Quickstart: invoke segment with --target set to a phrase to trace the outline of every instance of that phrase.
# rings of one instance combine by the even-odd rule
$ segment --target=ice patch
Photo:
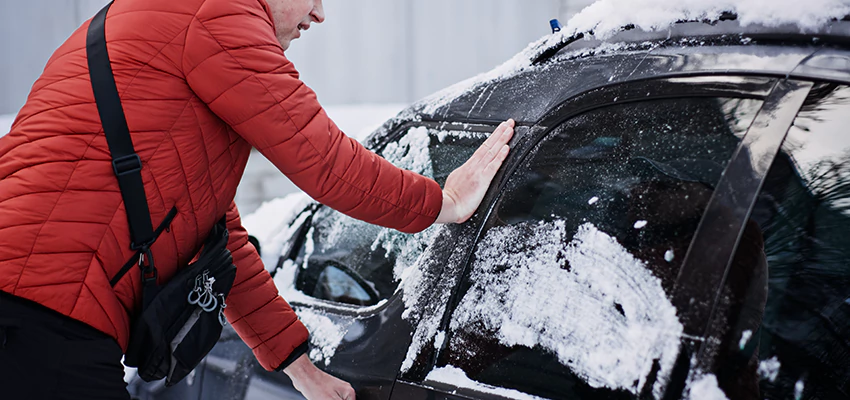
[[[758,373],[761,378],[769,380],[770,382],[774,382],[778,376],[781,364],[777,357],[775,356],[771,358],[760,362],[758,369]]]
[[[799,400],[802,399],[803,394],[805,386],[805,384],[803,378],[801,378],[796,382],[794,391],[795,395],[795,400]]]
[[[700,376],[695,380],[688,384],[688,390],[687,399],[692,400],[728,400],[724,392],[719,388],[717,378],[712,374],[706,374]]]
[[[742,331],[742,336],[739,342],[739,347],[742,351],[744,349],[752,337],[753,333],[751,330],[747,330],[743,332]]]
[[[542,400],[542,398],[523,393],[515,390],[500,388],[488,385],[471,380],[462,369],[451,366],[433,369],[426,377],[426,382],[433,382],[446,384],[459,388],[468,388],[483,393],[491,394],[507,398],[522,400]]]
[[[311,348],[309,355],[310,359],[314,362],[321,362],[328,366],[338,347],[341,343],[348,330],[348,326],[344,326],[336,323],[327,316],[312,309],[304,308],[298,308],[297,314],[310,333],[309,337]]]
[[[656,360],[660,367],[659,378],[653,390],[657,397],[661,395],[678,353],[682,327],[659,279],[654,277],[643,262],[635,258],[613,238],[589,223],[582,225],[570,243],[566,246],[567,233],[564,220],[544,223],[499,227],[490,230],[478,248],[471,278],[473,284],[454,313],[451,328],[456,331],[469,327],[495,332],[500,342],[507,346],[541,347],[554,353],[562,363],[594,387],[606,387],[640,393]]]
[[[271,272],[277,264],[283,246],[294,233],[299,224],[296,218],[306,219],[307,213],[299,214],[313,201],[305,193],[295,193],[283,198],[275,199],[265,203],[253,213],[242,218],[242,224],[248,233],[256,237],[260,243],[263,254],[263,262],[267,270]]]
[[[439,330],[435,338],[434,345],[437,350],[441,349],[444,343],[446,336],[445,337],[445,332]]]

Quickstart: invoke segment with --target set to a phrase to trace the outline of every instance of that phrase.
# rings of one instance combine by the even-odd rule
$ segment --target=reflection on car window
[[[496,211],[487,223],[484,237],[476,246],[471,273],[451,321],[447,347],[437,365],[459,367],[474,381],[550,398],[563,399],[661,395],[678,352],[682,327],[668,298],[681,263],[706,206],[729,159],[761,105],[760,100],[685,98],[612,106],[583,114],[564,123],[545,138],[511,178]]]
[[[745,234],[739,249],[748,247],[749,242],[764,243],[761,258],[767,262],[756,274],[746,275],[734,266],[730,269],[723,311],[729,323],[721,344],[721,351],[716,374],[722,387],[731,398],[770,398],[827,399],[850,397],[850,179],[850,111],[850,88],[823,84],[816,86],[796,119],[782,150],[771,169],[752,215],[753,236]],[[739,250],[735,260],[751,258]]]
[[[435,232],[433,227],[415,235],[409,235],[356,220],[326,207],[320,209],[314,216],[304,244],[295,262],[299,267],[295,287],[310,296],[331,301],[364,306],[373,305],[393,294],[404,268],[412,265],[426,248]],[[421,127],[411,129],[398,140],[386,146],[380,154],[394,165],[435,179],[442,187],[449,173],[464,163],[487,137],[486,133],[435,130]]]

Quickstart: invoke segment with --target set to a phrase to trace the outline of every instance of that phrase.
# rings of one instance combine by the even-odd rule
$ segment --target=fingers
[[[510,141],[514,133],[515,122],[512,118],[501,124],[479,148],[468,162],[473,165],[482,165],[482,167],[488,165],[493,159],[497,157],[501,148]]]
[[[507,145],[503,145],[500,150],[496,155],[487,165],[484,170],[484,174],[490,181],[493,178],[510,152],[510,147]]]
[[[346,383],[344,387],[337,390],[337,394],[341,400],[355,400],[356,398],[356,394],[354,390],[351,386]]]

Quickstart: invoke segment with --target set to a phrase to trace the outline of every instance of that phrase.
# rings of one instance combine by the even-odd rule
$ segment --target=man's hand
[[[471,217],[480,204],[493,178],[501,166],[510,150],[507,144],[513,136],[515,123],[512,119],[501,124],[466,163],[451,173],[447,179],[443,193],[443,203],[441,211],[435,223],[463,223]]]
[[[295,388],[305,397],[309,400],[355,400],[355,391],[349,384],[326,373],[314,366],[305,353],[283,370],[291,379]]]

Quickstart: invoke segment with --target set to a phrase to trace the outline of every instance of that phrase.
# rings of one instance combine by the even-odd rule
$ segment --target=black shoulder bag
[[[166,386],[174,385],[185,377],[215,345],[226,322],[223,314],[226,298],[235,280],[236,272],[231,253],[227,250],[228,236],[224,217],[219,221],[208,235],[197,261],[183,268],[168,283],[161,286],[157,284],[157,272],[150,247],[177,214],[176,207],[172,209],[158,228],[154,232],[141,175],[142,163],[133,146],[108,56],[105,34],[105,19],[111,2],[95,16],[88,29],[87,42],[88,65],[96,102],[112,158],[113,169],[119,183],[128,219],[131,236],[131,248],[137,252],[111,281],[113,287],[135,265],[139,266],[143,280],[142,310],[132,324],[129,346],[125,358],[125,365],[138,368],[140,378],[150,381],[166,378]]]

